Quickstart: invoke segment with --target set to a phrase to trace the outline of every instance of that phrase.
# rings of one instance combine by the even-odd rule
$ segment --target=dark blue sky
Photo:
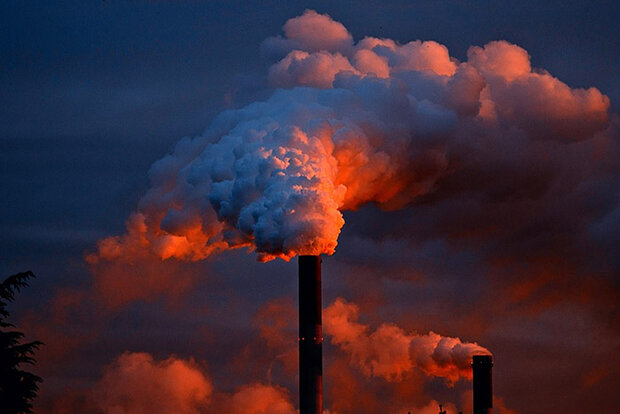
[[[98,239],[123,232],[125,221],[148,186],[147,172],[151,164],[168,152],[181,137],[199,135],[220,111],[270,96],[265,76],[270,63],[261,58],[260,43],[267,37],[280,34],[284,22],[310,8],[343,23],[357,41],[366,36],[387,37],[403,42],[417,39],[437,41],[447,46],[451,55],[464,61],[468,47],[503,38],[528,50],[534,67],[543,68],[572,87],[596,87],[610,98],[613,113],[620,109],[620,4],[615,1],[356,1],[256,2],[230,1],[4,1],[0,7],[0,222],[3,237],[0,241],[0,268],[5,276],[31,268],[39,277],[22,297],[17,309],[21,316],[31,309],[44,309],[60,287],[87,287],[92,283],[83,255],[94,250]],[[75,359],[94,361],[90,369],[68,361],[72,378],[95,378],[102,365],[127,348],[143,348],[155,353],[191,355],[191,345],[180,345],[166,331],[182,319],[181,329],[187,337],[201,322],[183,314],[183,306],[163,317],[157,306],[133,305],[103,329],[108,340],[92,345]],[[256,269],[252,256],[239,259],[229,252],[219,262],[206,264],[216,277],[201,284],[200,295],[186,300],[190,310],[206,297],[217,315],[232,297],[241,315],[251,314],[267,300],[294,293],[294,280],[283,274],[289,267],[278,261]],[[431,245],[429,255],[442,258],[441,275],[474,274],[478,269],[467,252],[449,254],[442,245]],[[326,281],[327,299],[356,288],[355,282],[336,280],[336,271],[350,268],[351,247],[344,246],[341,262],[334,263],[334,281]],[[428,293],[462,303],[453,286],[466,290],[457,276],[432,281]],[[240,338],[249,325],[246,316],[230,317],[223,328],[215,318],[206,323],[215,330],[230,330]],[[350,214],[350,227],[342,235],[351,239],[365,232],[368,210]],[[506,382],[503,389],[508,407],[523,408],[524,389]],[[392,281],[384,289],[404,303],[419,293]],[[69,382],[48,365],[52,391],[44,391],[50,400]],[[382,304],[373,318],[392,317],[399,313],[399,305]],[[159,345],[145,344],[131,335],[134,329],[160,338]],[[595,395],[605,399],[597,408],[614,407],[618,397],[603,391]],[[584,332],[615,321],[606,314],[580,331]],[[527,349],[553,354],[540,340]],[[495,341],[501,349],[512,350],[518,341],[506,345],[504,337]],[[224,378],[225,368],[213,363],[214,376]],[[243,347],[239,338],[228,350],[231,355]],[[416,267],[419,257],[398,265]],[[279,275],[264,283],[265,273]],[[208,360],[211,354],[203,351],[198,356]],[[585,404],[586,396],[579,396],[577,404]],[[472,275],[472,284],[485,283]],[[436,303],[420,312],[432,312]],[[568,375],[560,369],[552,375]],[[398,215],[388,217],[398,223]]]

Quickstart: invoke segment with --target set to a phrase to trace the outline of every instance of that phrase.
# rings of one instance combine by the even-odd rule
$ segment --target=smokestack
[[[472,364],[473,372],[473,414],[492,414],[492,402],[493,398],[492,387],[492,368],[493,364],[491,355],[474,355]]]
[[[322,310],[321,287],[321,256],[299,256],[299,378],[300,414],[322,414],[323,408],[322,379]]]

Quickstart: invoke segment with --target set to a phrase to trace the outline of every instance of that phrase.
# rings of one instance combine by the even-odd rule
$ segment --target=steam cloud
[[[257,252],[259,260],[288,259],[299,254],[333,254],[344,222],[342,212],[373,202],[386,209],[401,208],[422,196],[435,193],[443,178],[450,176],[457,183],[461,166],[478,160],[472,148],[507,148],[540,142],[558,146],[589,139],[609,125],[609,99],[594,88],[574,90],[544,70],[532,69],[527,51],[505,41],[490,42],[483,47],[471,47],[463,63],[450,56],[447,47],[432,41],[413,41],[402,45],[392,40],[367,37],[357,42],[342,24],[308,9],[303,15],[289,20],[284,27],[284,35],[267,39],[262,46],[264,56],[278,60],[269,69],[269,81],[276,90],[268,100],[221,113],[202,136],[182,139],[171,154],[156,162],[149,171],[151,186],[127,224],[128,234],[101,240],[97,252],[87,258],[95,267],[110,261],[130,261],[140,250],[163,259],[199,260],[224,249],[247,247]]]
[[[212,392],[212,385],[209,379],[205,377],[194,361],[180,360],[172,357],[163,361],[155,361],[151,355],[146,353],[124,353],[105,369],[104,375],[94,388],[92,394],[94,405],[103,413],[134,414],[160,413],[199,414],[202,408],[209,402]]]
[[[277,386],[259,383],[243,385],[231,393],[227,393],[216,391],[203,366],[191,359],[186,360],[172,356],[164,360],[156,360],[149,353],[135,352],[125,352],[105,367],[103,375],[91,389],[83,394],[76,394],[56,405],[54,413],[69,413],[80,412],[116,414],[202,414],[211,413],[250,414],[295,414],[295,410],[287,390]]]
[[[444,378],[451,385],[462,378],[472,379],[471,360],[473,355],[490,354],[488,350],[475,343],[464,343],[458,338],[444,337],[433,332],[423,335],[413,333],[409,334],[394,324],[382,324],[374,332],[370,332],[370,326],[358,322],[359,308],[354,304],[338,298],[334,303],[325,309],[324,316],[325,333],[332,337],[331,341],[350,355],[351,364],[357,367],[368,377],[372,376],[381,377],[389,381],[400,381],[411,369],[418,368],[429,376]]]
[[[217,390],[207,372],[205,365],[192,359],[184,359],[174,356],[159,360],[145,352],[124,352],[104,368],[102,376],[89,390],[81,392],[77,391],[56,402],[54,413],[86,412],[127,414],[160,413],[197,414],[203,413],[292,414],[296,412],[290,393],[287,389],[276,385],[254,382],[239,386],[228,392]],[[339,298],[325,310],[325,334],[350,357],[351,366],[360,369],[367,377],[376,376],[393,383],[402,380],[411,369],[418,368],[428,376],[441,377],[451,384],[462,378],[471,378],[471,354],[489,352],[476,344],[462,343],[459,339],[443,337],[432,332],[426,335],[408,334],[394,325],[383,324],[372,333],[368,325],[358,323],[359,308],[354,304]],[[291,342],[280,338],[288,328],[278,316],[278,311],[290,308],[291,304],[284,300],[278,300],[267,305],[259,312],[257,324],[265,329],[266,339],[275,336],[275,342],[267,344],[271,348],[279,349]],[[421,412],[436,412],[438,402],[425,400],[426,405],[416,408]],[[346,395],[339,397],[332,396],[335,406],[341,398],[349,399]],[[341,412],[325,410],[325,414]],[[398,406],[399,410],[405,410],[404,406]],[[345,413],[348,407],[341,407]]]

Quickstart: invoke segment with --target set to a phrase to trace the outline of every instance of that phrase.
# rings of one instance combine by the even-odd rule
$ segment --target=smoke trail
[[[292,414],[296,412],[288,391],[281,387],[256,382],[239,387],[232,393],[215,390],[212,382],[202,366],[192,359],[186,360],[172,356],[164,360],[155,360],[151,354],[139,352],[125,352],[105,367],[102,377],[94,384],[90,390],[74,393],[57,402],[54,412],[72,412],[137,414],[199,414],[216,413],[245,414]]]
[[[213,389],[211,381],[205,376],[193,360],[186,361],[172,357],[162,361],[156,361],[150,354],[125,352],[105,368],[103,376],[93,388],[89,397],[97,412],[134,414],[159,413],[199,414],[211,400]]]
[[[607,127],[609,100],[596,89],[572,89],[543,70],[532,69],[526,50],[502,40],[469,49],[467,62],[450,57],[447,47],[432,41],[413,41],[402,45],[392,40],[367,37],[356,43],[343,25],[311,10],[287,22],[284,28],[285,37],[271,37],[262,44],[263,55],[280,59],[269,70],[270,83],[277,88],[269,99],[220,114],[202,136],[181,139],[173,152],[154,164],[149,172],[151,186],[128,221],[128,234],[101,240],[97,252],[87,258],[95,266],[105,261],[130,260],[141,250],[162,259],[200,260],[220,250],[243,247],[257,251],[259,260],[292,257],[299,254],[333,254],[344,221],[342,211],[354,209],[373,202],[387,209],[399,208],[436,189],[438,181],[445,176],[459,176],[459,166],[477,158],[469,149],[495,142],[498,148],[512,147],[511,140],[516,143],[546,141],[559,145],[587,139]]]
[[[358,322],[359,308],[354,304],[339,298],[324,311],[325,331],[332,341],[350,355],[350,363],[359,369],[368,377],[372,376],[381,377],[389,381],[399,381],[410,371],[415,368],[419,369],[427,375],[444,378],[448,384],[452,385],[461,378],[471,379],[471,357],[476,354],[491,354],[488,350],[475,343],[463,343],[459,338],[444,337],[433,332],[422,335],[415,333],[409,334],[394,324],[382,324],[372,333],[369,326]]]

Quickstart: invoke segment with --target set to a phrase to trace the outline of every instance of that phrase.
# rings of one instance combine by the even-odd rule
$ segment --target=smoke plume
[[[201,260],[220,250],[244,247],[257,251],[259,260],[334,253],[344,220],[341,212],[374,203],[386,209],[398,209],[436,191],[446,176],[457,182],[464,179],[461,166],[478,163],[480,156],[470,149],[480,147],[483,154],[493,148],[526,148],[537,143],[560,146],[589,139],[609,125],[609,100],[596,89],[573,89],[543,70],[533,69],[527,51],[505,41],[493,41],[482,47],[471,47],[463,63],[452,57],[445,46],[433,41],[414,41],[404,44],[388,39],[366,37],[356,42],[344,26],[327,16],[310,10],[284,24],[284,36],[271,37],[262,44],[263,55],[276,61],[269,70],[269,81],[275,90],[268,100],[221,113],[201,136],[181,139],[172,153],[155,163],[149,171],[151,186],[128,222],[128,234],[99,241],[98,252],[87,259],[94,266],[128,257],[140,250],[162,259]],[[501,167],[515,170],[516,176],[521,165],[515,163]]]
[[[213,390],[210,380],[203,374],[194,361],[188,361],[177,359],[173,357],[163,361],[155,361],[151,355],[146,353],[127,353],[121,355],[111,364],[106,367],[103,376],[92,391],[91,397],[95,407],[104,413],[133,414],[154,414],[158,413],[199,414],[209,401]]]
[[[233,394],[224,396],[219,404],[214,404],[216,405],[206,412],[212,413],[247,414],[295,414],[296,411],[290,399],[289,392],[285,389],[277,386],[255,383],[256,384],[245,385],[241,387]]]
[[[461,378],[472,379],[471,364],[472,356],[478,354],[491,354],[488,350],[475,343],[464,343],[458,338],[444,337],[433,332],[427,334],[407,333],[396,325],[384,323],[372,332],[369,326],[358,322],[359,308],[354,304],[339,298],[324,311],[325,333],[331,337],[331,341],[350,355],[350,362],[368,377],[374,376],[383,378],[389,381],[400,381],[412,369],[417,368],[429,376],[444,378],[448,384],[452,385]]]
[[[206,414],[210,413],[249,414],[295,414],[295,410],[288,391],[281,387],[256,382],[241,386],[232,392],[216,391],[211,380],[205,371],[205,367],[191,359],[187,360],[172,356],[164,360],[155,360],[151,354],[139,352],[125,352],[104,368],[103,375],[90,390],[81,393],[76,391],[57,402],[53,410],[54,414],[82,412],[100,414]]]

